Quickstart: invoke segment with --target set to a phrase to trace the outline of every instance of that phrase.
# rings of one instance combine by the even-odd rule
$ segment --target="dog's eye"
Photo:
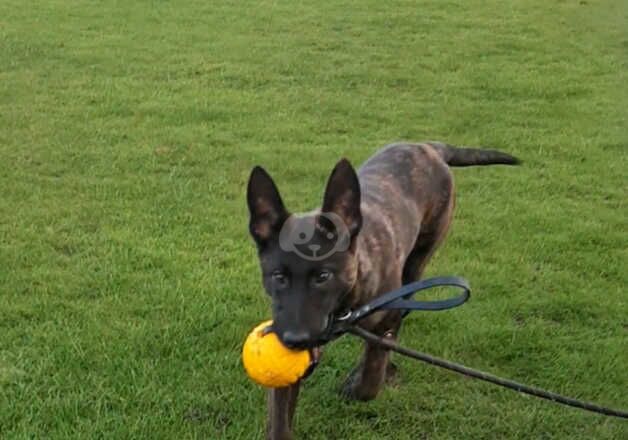
[[[327,282],[327,281],[332,278],[333,273],[327,270],[323,270],[315,274],[314,280],[316,284],[321,284]]]
[[[278,270],[275,270],[271,275],[272,279],[277,282],[277,283],[282,284],[286,283],[287,279],[286,275],[282,272]]]

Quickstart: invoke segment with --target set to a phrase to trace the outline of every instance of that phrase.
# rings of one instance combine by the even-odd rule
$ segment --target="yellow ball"
[[[242,350],[242,357],[244,368],[251,379],[262,386],[273,388],[284,387],[294,384],[305,375],[312,362],[312,356],[308,350],[292,350],[284,346],[274,332],[267,330],[273,321],[266,321],[254,328],[247,337]]]

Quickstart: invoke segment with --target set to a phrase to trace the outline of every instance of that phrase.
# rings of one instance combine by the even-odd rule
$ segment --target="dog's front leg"
[[[341,390],[341,394],[347,398],[364,401],[374,399],[377,395],[386,381],[394,375],[396,368],[390,362],[390,351],[383,348],[375,344],[365,343],[365,349],[361,361],[346,380]],[[401,324],[401,314],[397,312],[389,313],[388,317],[369,330],[381,336],[395,340]]]
[[[294,414],[300,386],[299,381],[297,383],[288,387],[280,388],[273,388],[268,390],[268,410],[267,433],[267,439],[272,440],[292,440],[292,421]]]

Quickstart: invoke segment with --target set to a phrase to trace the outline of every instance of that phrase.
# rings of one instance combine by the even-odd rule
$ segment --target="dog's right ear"
[[[260,165],[253,168],[250,176],[247,189],[247,199],[250,216],[249,230],[258,245],[262,246],[272,237],[278,233],[288,215],[276,186],[269,174]]]

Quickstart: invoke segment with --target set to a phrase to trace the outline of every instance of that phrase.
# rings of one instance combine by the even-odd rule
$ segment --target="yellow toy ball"
[[[248,336],[243,346],[242,357],[244,367],[249,377],[258,384],[272,388],[285,387],[293,384],[306,375],[313,362],[313,358],[309,350],[292,350],[283,345],[276,334],[268,329],[273,321],[265,321],[253,329]]]

